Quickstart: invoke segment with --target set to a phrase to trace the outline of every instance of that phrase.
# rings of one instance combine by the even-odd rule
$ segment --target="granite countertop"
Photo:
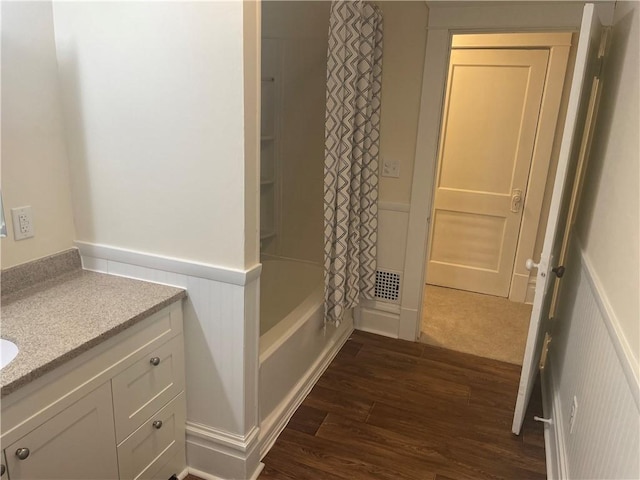
[[[0,371],[1,396],[6,396],[21,387],[174,302],[186,296],[186,291],[180,288],[76,269],[2,297],[1,337],[14,342],[20,350],[15,359]]]

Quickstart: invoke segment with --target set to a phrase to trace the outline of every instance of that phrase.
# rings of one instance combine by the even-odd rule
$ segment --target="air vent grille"
[[[376,270],[375,298],[379,300],[395,303],[399,303],[400,297],[401,276],[399,272],[395,272],[386,270]]]

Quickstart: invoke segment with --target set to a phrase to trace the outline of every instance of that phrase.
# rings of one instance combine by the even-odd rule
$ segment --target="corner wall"
[[[1,239],[1,268],[6,268],[72,248],[75,235],[69,187],[69,169],[64,137],[57,70],[51,2],[3,2],[0,6],[2,15],[2,87],[2,148],[2,189],[8,237]],[[35,237],[15,242],[10,208],[32,206]]]
[[[189,295],[184,307],[187,418],[186,433],[187,463],[191,472],[201,477],[252,478],[259,474],[258,426],[258,310],[260,266],[258,262],[258,204],[259,34],[259,3],[225,2],[56,2],[54,6],[55,35],[67,135],[78,246],[86,269],[184,287]]]

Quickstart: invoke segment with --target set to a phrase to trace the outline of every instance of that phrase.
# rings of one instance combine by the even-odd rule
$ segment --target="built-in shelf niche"
[[[277,237],[279,216],[278,211],[279,180],[278,134],[279,119],[278,115],[279,83],[279,64],[278,41],[271,39],[263,39],[262,46],[262,69],[263,75],[261,79],[261,152],[260,209],[260,233],[261,251],[275,248],[274,243]]]

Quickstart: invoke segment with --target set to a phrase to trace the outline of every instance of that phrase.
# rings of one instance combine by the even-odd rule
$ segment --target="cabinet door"
[[[110,383],[105,383],[16,442],[5,450],[12,480],[44,480],[63,479],[67,480],[118,479],[117,459]]]

